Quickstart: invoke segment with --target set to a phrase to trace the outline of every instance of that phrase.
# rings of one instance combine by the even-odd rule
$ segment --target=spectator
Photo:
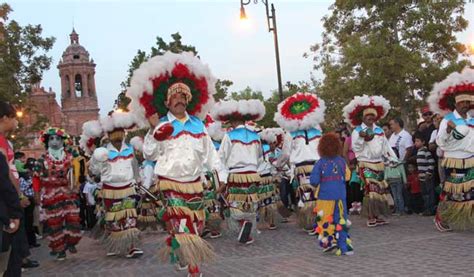
[[[426,106],[422,108],[422,117],[424,121],[418,124],[417,132],[419,132],[423,138],[425,142],[429,142],[432,133],[435,129],[435,125],[433,123],[433,112],[431,112],[428,106]]]
[[[408,205],[409,209],[408,213],[410,214],[413,212],[418,213],[418,214],[422,212],[423,208],[423,202],[422,198],[418,173],[416,168],[416,164],[411,163],[407,165],[408,169],[407,184],[407,189],[409,192],[409,201]]]
[[[84,186],[82,190],[83,195],[86,201],[85,216],[86,228],[89,230],[93,228],[96,223],[95,207],[96,203],[95,198],[95,192],[98,188],[98,184],[100,181],[100,177],[96,177],[93,179],[89,179],[86,181]]]
[[[34,211],[35,207],[34,192],[32,186],[32,175],[31,171],[25,168],[28,171],[20,173],[20,189],[24,196],[27,197],[30,203],[24,210],[25,214],[25,219],[24,219],[26,231],[27,238],[30,248],[33,248],[41,246],[37,242],[35,232],[33,227],[34,221]]]
[[[385,167],[384,176],[385,179],[389,185],[391,190],[394,201],[395,210],[393,215],[400,215],[404,214],[405,206],[403,194],[403,188],[406,183],[407,185],[407,179],[405,171],[404,164],[399,162],[389,161]]]
[[[347,194],[347,206],[351,208],[348,209],[350,214],[360,214],[362,206],[361,204],[363,200],[363,195],[364,195],[362,186],[362,182],[357,171],[357,161],[354,157],[349,164],[349,168],[351,171],[351,177],[348,183]]]
[[[435,161],[433,157],[427,147],[424,138],[423,134],[419,133],[415,133],[415,146],[417,149],[417,168],[419,180],[421,184],[421,191],[423,199],[424,204],[424,208],[423,215],[426,216],[434,215],[434,189],[433,182],[432,178],[434,169]]]
[[[385,123],[382,125],[382,129],[384,130],[385,137],[386,135],[387,140],[389,140],[392,134],[392,132],[390,128],[390,124],[389,123]]]
[[[9,259],[13,234],[17,231],[20,225],[20,219],[22,216],[22,210],[17,192],[14,187],[10,179],[9,167],[6,158],[2,152],[0,152],[0,276],[3,276],[4,272],[6,271]]]
[[[430,138],[428,147],[431,153],[435,153],[433,156],[435,160],[435,170],[433,176],[433,182],[435,193],[434,204],[436,207],[441,193],[441,187],[437,184],[443,184],[445,180],[445,173],[443,168],[441,164],[444,154],[440,147],[437,146],[436,139],[437,135],[440,124],[443,117],[437,113],[433,118],[433,124],[435,128],[432,133]]]
[[[404,129],[404,121],[400,118],[395,118],[389,121],[391,131],[393,132],[389,139],[389,143],[392,148],[396,148],[398,151],[400,160],[403,161],[405,160],[405,156],[408,148],[413,146],[412,136]]]
[[[14,157],[15,161],[14,162],[16,168],[19,174],[27,172],[26,168],[25,170],[26,156],[24,152],[15,152]]]

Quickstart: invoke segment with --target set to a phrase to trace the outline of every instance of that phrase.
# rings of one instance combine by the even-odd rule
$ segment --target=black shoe
[[[66,259],[66,252],[64,251],[62,251],[58,253],[57,258],[58,261],[62,261]]]
[[[33,244],[30,244],[29,247],[32,248],[37,248],[41,246],[41,244],[37,243]]]
[[[28,259],[26,259],[26,261],[22,263],[22,266],[21,267],[26,269],[29,268],[34,268],[39,267],[40,264],[36,261]]]
[[[70,253],[75,254],[78,252],[76,248],[74,247],[76,246],[69,246],[68,249]]]

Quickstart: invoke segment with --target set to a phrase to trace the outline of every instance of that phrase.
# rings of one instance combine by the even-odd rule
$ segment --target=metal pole
[[[274,36],[275,53],[276,59],[277,72],[278,82],[278,88],[280,101],[283,101],[283,93],[281,75],[280,63],[279,52],[278,40],[277,31],[276,18],[274,5],[272,3],[271,6],[271,11],[272,15],[271,16],[273,25],[272,29]]]

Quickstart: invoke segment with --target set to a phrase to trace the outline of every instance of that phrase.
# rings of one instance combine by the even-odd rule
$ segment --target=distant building
[[[70,44],[64,51],[57,67],[59,70],[59,75],[61,79],[61,107],[56,100],[56,95],[51,88],[47,91],[37,83],[33,87],[26,107],[37,112],[38,116],[33,112],[28,112],[22,122],[24,124],[26,136],[32,141],[30,145],[21,150],[31,156],[37,157],[44,150],[38,142],[38,132],[28,132],[28,129],[32,127],[39,120],[46,120],[49,126],[63,128],[72,136],[79,136],[82,132],[82,126],[84,122],[99,118],[99,111],[95,81],[95,67],[96,65],[86,49],[79,42],[79,36],[74,29],[70,35]]]

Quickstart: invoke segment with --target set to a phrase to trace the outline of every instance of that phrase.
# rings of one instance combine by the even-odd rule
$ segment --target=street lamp
[[[277,31],[276,18],[274,5],[271,3],[271,15],[269,12],[269,7],[268,0],[260,0],[265,5],[266,9],[267,24],[269,32],[273,32],[274,38],[274,42],[276,62],[277,71],[278,85],[278,89],[280,101],[283,101],[283,93],[281,75],[280,64],[279,51]],[[240,0],[241,2],[240,15],[240,19],[247,19],[244,6],[250,4],[251,0]],[[253,0],[254,3],[257,4],[259,0]]]

